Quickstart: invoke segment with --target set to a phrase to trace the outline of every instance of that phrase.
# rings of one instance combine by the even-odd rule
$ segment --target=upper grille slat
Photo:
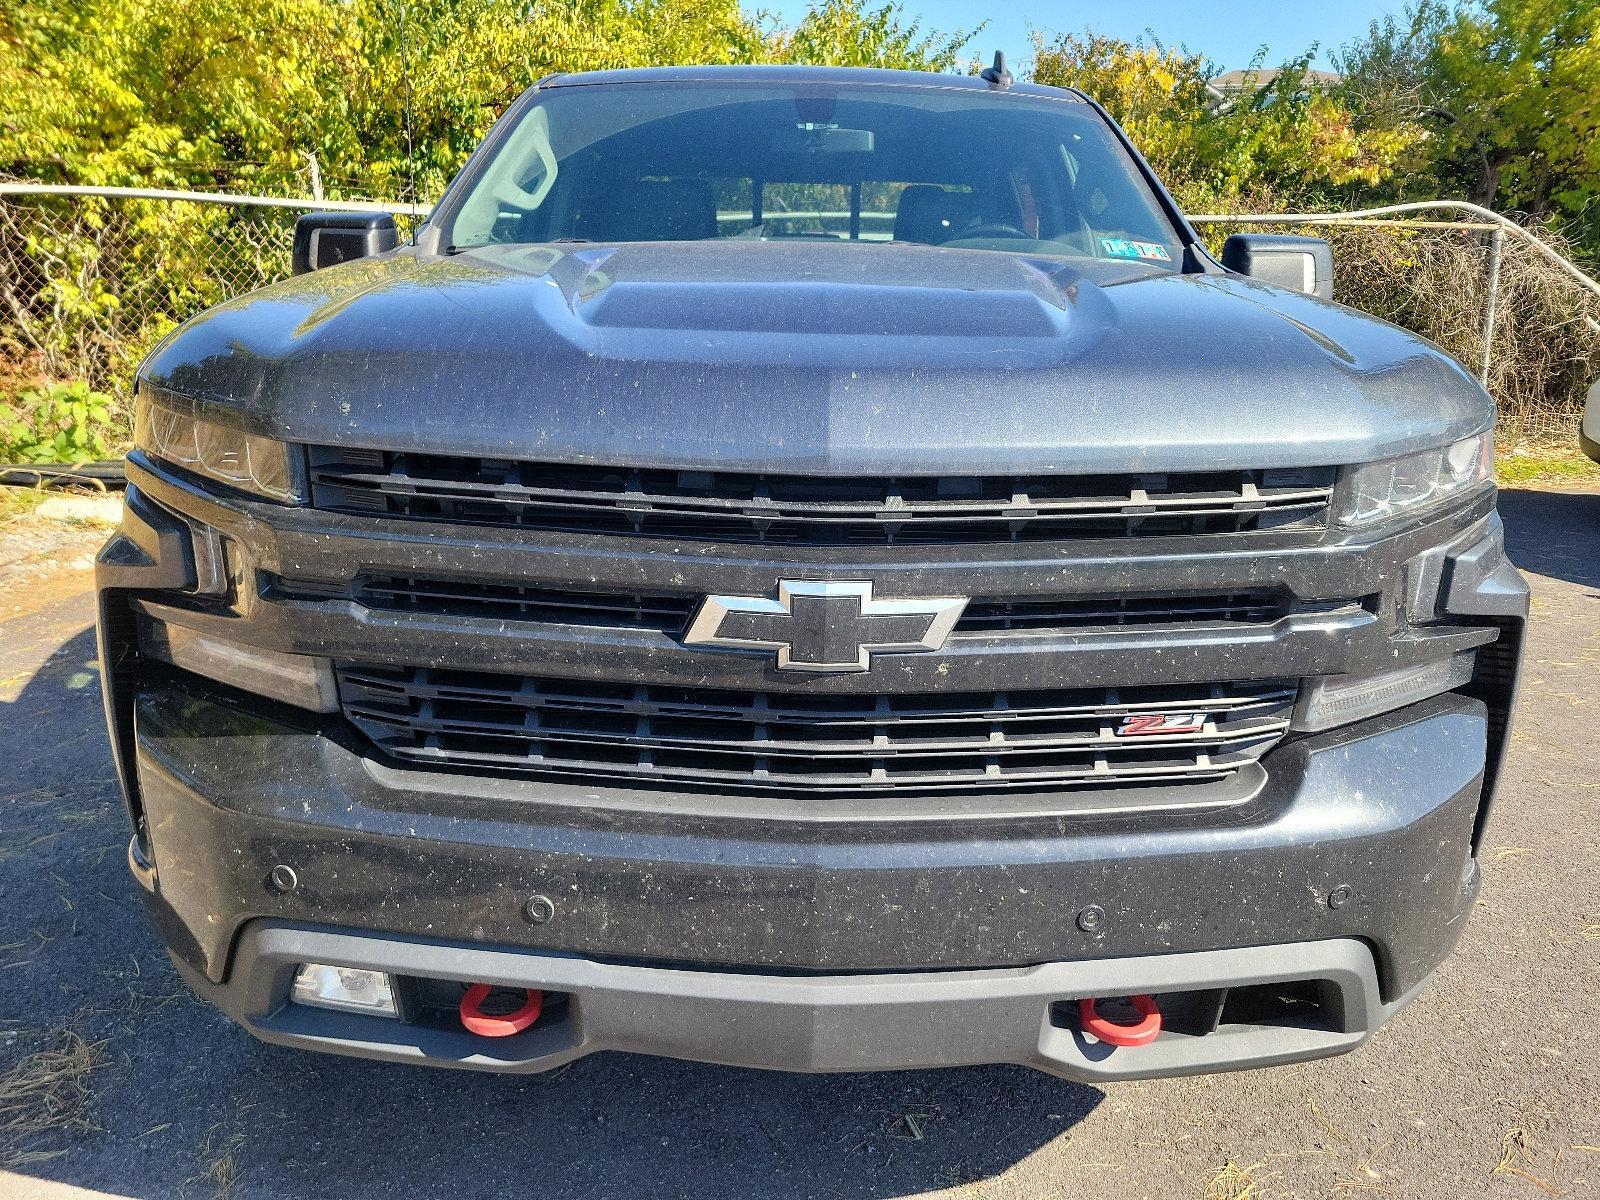
[[[905,477],[816,477],[710,471],[638,470],[313,447],[313,502],[321,509],[408,519],[592,533],[784,544],[933,544],[1112,537],[1137,537],[1319,529],[1324,525],[1335,472],[1331,468],[1085,476]]]
[[[1285,733],[1296,690],[1289,684],[1223,685],[1010,693],[844,697],[546,679],[457,670],[344,664],[338,671],[345,716],[396,758],[429,764],[769,791],[820,791],[852,794],[902,790],[938,791],[1216,780],[1226,778],[1264,753]],[[1148,738],[1118,738],[1111,732],[1125,717],[1140,712],[1202,713],[1201,729]]]

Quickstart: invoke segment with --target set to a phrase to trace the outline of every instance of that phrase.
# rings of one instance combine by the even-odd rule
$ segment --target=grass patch
[[[52,1032],[44,1048],[28,1054],[0,1075],[0,1169],[9,1169],[59,1156],[64,1150],[33,1150],[26,1147],[34,1138],[47,1133],[91,1132],[96,1128],[89,1114],[95,1096],[89,1086],[89,1076],[103,1062],[104,1042],[90,1043],[69,1029]]]
[[[50,493],[46,489],[0,486],[0,524],[32,512],[49,497]]]
[[[1501,449],[1495,462],[1497,480],[1502,487],[1573,484],[1600,486],[1600,464],[1590,459],[1575,447],[1519,446],[1511,449]]]
[[[1255,1174],[1263,1165],[1259,1163],[1241,1167],[1233,1162],[1229,1162],[1208,1181],[1204,1194],[1205,1200],[1258,1200],[1262,1197],[1261,1182]]]
[[[199,1174],[190,1178],[186,1184],[209,1183],[213,1190],[213,1200],[232,1200],[239,1181],[239,1168],[235,1153],[243,1143],[242,1135],[226,1131],[222,1122],[208,1131],[199,1154],[206,1164],[205,1169]]]

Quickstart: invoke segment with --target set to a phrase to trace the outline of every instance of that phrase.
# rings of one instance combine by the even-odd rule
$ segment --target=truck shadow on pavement
[[[1600,588],[1600,492],[1568,492],[1521,490],[1502,490],[1498,505],[1506,526],[1508,553],[1519,568],[1586,587]]]
[[[1103,1100],[1102,1092],[1015,1067],[831,1076],[778,1075],[603,1052],[545,1076],[499,1076],[398,1066],[289,1051],[260,1044],[187,992],[148,927],[124,862],[127,831],[104,736],[92,630],[76,633],[56,650],[24,646],[29,630],[10,628],[0,642],[1,676],[44,659],[0,718],[0,1071],[11,1073],[43,1050],[62,1051],[52,1070],[67,1080],[48,1102],[38,1094],[24,1102],[40,1129],[0,1116],[0,1193],[29,1187],[19,1176],[66,1183],[116,1196],[310,1197],[339,1195],[476,1196],[537,1189],[575,1197],[837,1197],[872,1200],[964,1185],[997,1175],[1074,1126]]]

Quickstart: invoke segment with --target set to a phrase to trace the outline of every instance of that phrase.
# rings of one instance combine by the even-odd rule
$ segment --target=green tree
[[[510,102],[537,79],[555,72],[672,64],[793,62],[951,69],[966,38],[925,32],[894,3],[870,8],[866,0],[825,0],[789,29],[752,14],[730,0],[0,0],[0,175],[79,184],[183,187],[304,196],[313,154],[329,198],[433,199]],[[287,271],[288,239],[282,215],[227,207],[73,199],[0,206],[0,348],[30,369],[0,374],[33,384],[78,378],[122,396],[134,364],[178,319]],[[1,402],[23,388],[7,381]]]
[[[1600,5],[1591,0],[1485,0],[1452,9],[1437,0],[1426,0],[1399,18],[1373,23],[1366,36],[1342,50],[1336,62],[1358,89],[1391,112],[1410,112],[1431,130],[1426,163],[1409,175],[1412,195],[1424,190],[1457,194],[1489,207],[1524,210],[1540,217],[1561,216],[1586,224],[1590,243],[1600,242]]]
[[[767,33],[766,57],[769,61],[808,65],[835,65],[946,72],[957,67],[961,53],[983,27],[982,23],[973,29],[948,35],[923,31],[918,21],[906,22],[903,10],[897,3],[869,9],[859,0],[827,0],[811,7],[794,29],[772,28]]]
[[[0,18],[0,170],[36,178],[91,184],[262,186],[281,191],[290,177],[304,178],[306,153],[325,147],[324,100],[350,62],[349,46],[321,0],[24,0]]]
[[[532,6],[517,0],[354,0],[348,15],[358,47],[353,77],[346,81],[342,111],[333,115],[349,132],[335,160],[336,171],[361,180],[370,194],[408,197],[408,145],[414,147],[417,199],[435,197],[505,107],[530,84],[551,73],[678,63],[722,63],[764,60],[769,46],[754,21],[742,14],[736,0],[551,0]]]

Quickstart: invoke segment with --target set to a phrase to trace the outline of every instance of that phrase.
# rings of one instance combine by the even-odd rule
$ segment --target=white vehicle
[[[1600,462],[1600,379],[1597,379],[1590,387],[1587,393],[1580,433],[1580,445],[1584,452],[1593,460]]]

